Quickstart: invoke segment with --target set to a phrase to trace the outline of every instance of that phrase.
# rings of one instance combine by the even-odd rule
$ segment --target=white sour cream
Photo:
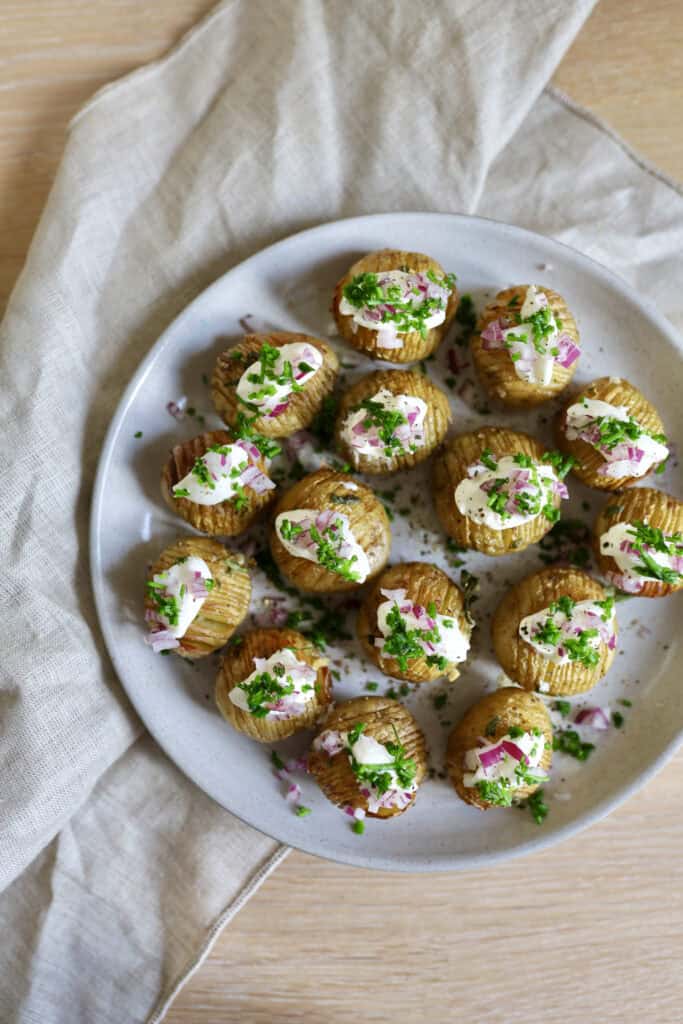
[[[567,424],[566,434],[569,440],[573,440],[579,437],[579,432],[586,427],[591,425],[599,418],[608,418],[627,422],[629,418],[629,412],[627,406],[616,406],[601,400],[584,398],[581,402],[572,404],[568,409],[566,414]]]
[[[470,646],[470,634],[461,631],[457,617],[438,614],[430,616],[424,607],[414,605],[412,601],[406,598],[406,590],[388,591],[383,589],[379,592],[387,599],[380,604],[377,610],[377,626],[383,637],[387,637],[393,632],[387,621],[387,617],[394,607],[398,608],[400,615],[408,630],[430,630],[435,627],[438,632],[440,639],[432,641],[418,641],[426,656],[444,657],[449,664],[461,663],[466,659]]]
[[[236,494],[240,475],[249,465],[249,459],[242,447],[235,443],[222,446],[222,451],[208,451],[198,460],[206,469],[208,481],[196,472],[196,466],[172,488],[174,497],[184,497],[197,504],[205,506],[214,506],[231,498]]]
[[[275,519],[275,529],[279,540],[291,555],[319,564],[317,554],[319,544],[311,538],[310,530],[313,525],[326,540],[333,543],[336,554],[343,559],[354,559],[350,570],[356,582],[363,582],[370,573],[370,563],[364,550],[357,542],[350,527],[348,517],[342,513],[309,509],[296,509],[280,513]],[[282,532],[283,525],[288,522],[295,527],[295,536],[284,537]],[[285,524],[285,532],[290,532]],[[302,528],[297,532],[296,527]]]
[[[504,342],[514,366],[516,375],[527,382],[547,386],[551,383],[557,348],[557,341],[559,330],[555,317],[551,312],[552,330],[537,342],[540,352],[534,343],[533,324],[524,322],[502,330]],[[549,305],[545,294],[533,285],[529,285],[520,312],[522,322]]]
[[[633,587],[633,592],[642,589],[648,578],[636,572],[634,566],[643,564],[641,555],[636,551],[630,549],[635,539],[636,528],[628,522],[621,522],[615,524],[600,537],[600,551],[602,555],[612,558],[616,563],[622,576],[641,585],[637,588]],[[645,549],[648,555],[661,567],[675,570],[680,573],[680,557],[675,555],[659,551],[650,545],[646,545]]]
[[[586,638],[586,644],[596,651],[604,639],[605,643],[614,633],[614,624],[615,616],[614,607],[608,619],[603,621],[604,610],[592,601],[589,600],[575,603],[570,617],[558,609],[551,614],[550,609],[546,608],[522,619],[518,628],[519,637],[546,659],[554,664],[568,664],[571,660],[563,644],[563,638],[576,639],[581,631],[598,629],[598,635]],[[535,633],[541,628],[550,616],[561,632],[557,645],[539,641],[534,638]]]
[[[480,782],[504,782],[513,791],[526,784],[517,778],[516,769],[520,763],[519,759],[500,747],[504,743],[512,744],[526,757],[531,774],[535,775],[542,781],[546,780],[543,772],[534,773],[533,769],[538,767],[542,759],[545,748],[545,738],[543,734],[537,736],[529,733],[514,738],[507,734],[494,742],[468,751],[465,756],[465,768],[469,770],[463,774],[464,787],[473,788]],[[486,767],[482,764],[482,755],[491,754],[498,749],[501,757]]]
[[[581,439],[593,446],[605,459],[604,475],[610,477],[641,477],[647,475],[654,466],[664,461],[670,454],[667,446],[651,437],[641,426],[641,434],[636,439],[627,439],[610,449],[600,442],[599,429],[599,420],[606,419],[628,422],[631,418],[628,408],[624,406],[615,406],[601,400],[584,398],[581,402],[572,404],[566,411],[566,435],[568,440]],[[637,449],[642,453],[637,459],[629,456],[629,448],[633,454]]]
[[[548,299],[544,292],[539,289],[534,285],[530,285],[527,289],[524,301],[520,310],[520,314],[523,321],[529,318],[536,313],[547,307],[548,303]]]
[[[401,295],[400,303],[410,302],[414,308],[419,308],[427,298],[437,298],[442,305],[422,322],[426,330],[439,326],[445,321],[448,298],[452,289],[441,286],[431,281],[423,274],[394,270],[376,273],[377,282],[385,296],[389,288],[399,288]],[[387,297],[386,302],[371,306],[356,307],[344,296],[339,303],[339,312],[346,316],[352,316],[354,324],[378,332],[378,347],[402,348],[401,336],[392,321],[383,322],[382,317],[385,312],[391,312],[391,307],[395,308],[395,302]]]
[[[246,403],[257,408],[261,414],[271,414],[279,406],[286,405],[293,391],[292,383],[302,387],[312,379],[323,364],[323,356],[317,348],[305,342],[294,342],[278,347],[279,355],[272,368],[269,367],[266,379],[262,381],[249,379],[254,377],[261,378],[263,368],[260,359],[251,364],[241,376],[236,389],[237,395]],[[291,365],[293,381],[288,376],[282,380],[287,362]],[[263,394],[264,389],[270,393]],[[304,369],[305,365],[311,369]]]
[[[183,637],[198,614],[206,598],[205,596],[194,596],[192,590],[203,590],[203,581],[212,581],[213,577],[205,561],[197,556],[188,556],[184,561],[178,562],[162,573],[154,575],[153,583],[163,585],[163,597],[175,598],[178,615],[177,624],[171,625],[168,617],[156,609],[154,613],[156,620],[164,624],[172,636],[179,639]]]
[[[354,458],[365,456],[385,462],[423,446],[425,442],[424,421],[427,409],[426,403],[420,398],[403,394],[395,395],[385,388],[381,388],[370,400],[381,405],[386,411],[402,413],[406,422],[397,426],[392,433],[401,444],[395,447],[388,446],[379,436],[379,427],[373,424],[365,429],[364,424],[369,421],[370,414],[368,410],[362,408],[354,411],[346,418],[341,434],[342,439],[349,447]]]
[[[410,802],[417,789],[415,778],[408,787],[401,786],[393,766],[393,759],[385,746],[363,731],[353,744],[349,744],[349,733],[327,730],[317,737],[313,745],[315,750],[323,750],[331,757],[343,751],[347,752],[350,763],[354,759],[360,765],[377,767],[386,765],[386,773],[390,775],[390,785],[386,792],[382,794],[374,787],[368,785],[366,781],[359,780],[360,793],[366,797],[369,813],[376,813],[383,808],[405,808]]]
[[[260,705],[268,709],[265,719],[287,719],[304,714],[307,705],[315,698],[316,669],[304,662],[299,660],[291,649],[284,648],[277,651],[267,658],[254,658],[255,669],[248,677],[230,690],[229,697],[233,704],[248,713],[252,713],[249,707],[247,689],[258,677],[265,673],[275,678],[281,686],[293,685],[292,692]],[[283,674],[279,669],[285,669]]]
[[[526,468],[518,465],[512,456],[498,457],[496,469],[492,470],[479,463],[468,468],[469,476],[460,481],[455,491],[455,503],[461,514],[494,530],[502,530],[517,527],[538,518],[546,504],[553,504],[554,488],[560,483],[551,465],[534,462],[533,466],[528,468],[529,483],[520,488],[512,497],[518,494],[528,494],[530,498],[540,497],[538,512],[525,512],[517,508],[506,516],[502,516],[487,504],[491,495],[486,489],[488,485],[494,484],[497,479],[515,477]],[[538,475],[538,484],[532,483],[533,471]]]

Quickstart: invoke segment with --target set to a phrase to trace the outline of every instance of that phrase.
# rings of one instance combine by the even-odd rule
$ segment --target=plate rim
[[[142,724],[172,763],[210,799],[240,821],[264,835],[301,852],[336,863],[361,868],[391,872],[427,874],[442,871],[468,871],[486,868],[498,863],[545,850],[591,827],[633,796],[657,774],[683,744],[683,724],[656,757],[630,782],[553,832],[539,833],[509,848],[457,855],[443,853],[419,860],[405,854],[398,862],[375,855],[369,857],[352,851],[338,856],[307,845],[302,834],[302,842],[292,843],[265,829],[244,814],[238,814],[219,799],[208,792],[190,768],[180,764],[157,736],[154,726],[143,717],[134,694],[127,688],[116,650],[115,638],[104,611],[105,592],[100,546],[99,522],[101,518],[106,480],[121,426],[130,405],[147,376],[148,369],[159,357],[177,328],[212,291],[223,287],[230,276],[270,253],[300,240],[331,231],[340,225],[356,224],[360,231],[366,224],[374,227],[411,219],[485,223],[510,234],[534,240],[566,252],[579,264],[588,265],[588,272],[620,291],[629,293],[629,298],[641,307],[657,328],[679,352],[683,353],[683,340],[673,324],[663,315],[649,298],[636,295],[625,279],[592,257],[551,236],[493,218],[461,213],[432,211],[387,211],[326,221],[284,236],[236,263],[200,291],[168,324],[137,365],[119,399],[101,445],[92,491],[88,543],[90,575],[99,627],[119,682]]]

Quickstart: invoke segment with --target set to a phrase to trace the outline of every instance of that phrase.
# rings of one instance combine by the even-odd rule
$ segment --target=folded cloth
[[[592,118],[544,86],[590,9],[592,2],[422,0],[422,4],[369,4],[362,0],[231,0],[221,5],[166,58],[103,90],[75,117],[58,177],[0,331],[0,411],[4,433],[0,501],[4,643],[0,657],[0,783],[4,810],[0,838],[0,1020],[84,1024],[160,1020],[171,998],[224,924],[286,851],[219,809],[176,770],[142,732],[113,673],[97,625],[88,576],[86,515],[102,436],[127,379],[165,326],[207,283],[258,248],[297,229],[338,217],[391,210],[475,212],[520,224],[569,242],[618,271],[674,318],[683,308],[675,273],[683,246],[683,198],[680,189],[648,167]]]

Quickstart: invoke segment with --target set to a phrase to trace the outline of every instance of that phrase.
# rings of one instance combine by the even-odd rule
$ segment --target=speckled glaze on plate
[[[659,769],[675,749],[682,735],[680,594],[661,601],[632,598],[618,604],[619,650],[610,674],[582,701],[621,710],[625,726],[599,735],[595,752],[584,764],[556,754],[552,781],[546,788],[550,812],[541,828],[521,809],[480,812],[463,804],[439,776],[449,729],[474,699],[498,685],[501,673],[491,653],[490,615],[506,588],[542,565],[536,544],[524,552],[495,559],[472,553],[462,556],[467,570],[481,578],[472,653],[455,685],[427,684],[404,699],[425,730],[437,776],[422,785],[414,808],[394,821],[368,823],[364,836],[353,834],[347,817],[327,802],[311,779],[299,778],[310,817],[296,817],[271,769],[267,750],[232,730],[217,713],[211,697],[216,668],[213,657],[193,667],[176,658],[155,656],[143,642],[142,597],[146,566],[168,542],[189,529],[162,504],[158,476],[170,445],[203,429],[190,416],[177,423],[166,410],[167,401],[183,396],[206,417],[207,429],[219,427],[202,375],[210,376],[216,354],[243,334],[240,319],[251,313],[250,328],[282,329],[329,337],[329,301],[336,281],[363,253],[385,247],[427,252],[457,274],[460,292],[473,294],[478,309],[501,288],[526,281],[551,286],[565,297],[579,324],[583,353],[574,385],[608,374],[629,378],[656,404],[672,439],[683,433],[680,362],[682,345],[671,325],[619,278],[578,252],[549,239],[509,225],[467,216],[413,213],[376,215],[327,224],[285,239],[239,265],[208,288],[167,329],[136,372],[112,422],[101,457],[92,509],[91,562],[96,602],[106,642],[123,685],[146,726],[175,763],[210,796],[250,825],[304,851],[348,863],[388,870],[421,871],[474,868],[556,843],[608,813]],[[368,480],[379,491],[399,490],[394,502],[392,562],[418,558],[438,564],[458,580],[462,569],[453,567],[427,493],[430,469],[420,466],[402,476]],[[450,395],[454,433],[491,423],[527,430],[552,448],[551,421],[561,398],[530,412],[487,413],[486,401],[465,364]],[[366,681],[377,681],[382,694],[393,684],[363,660],[355,638],[327,652],[342,675],[334,687],[338,699],[363,693]],[[605,497],[569,478],[570,502],[563,502],[563,516],[592,522]],[[377,365],[338,343],[348,384]],[[455,374],[448,362],[449,338],[426,368],[436,384]],[[643,483],[680,494],[680,469],[675,466]],[[263,596],[278,594],[259,571],[254,573],[253,614],[263,613]],[[279,745],[285,755],[303,752],[311,739],[308,733]],[[467,349],[457,348],[458,363],[469,364]],[[446,704],[437,711],[433,697],[446,692]]]

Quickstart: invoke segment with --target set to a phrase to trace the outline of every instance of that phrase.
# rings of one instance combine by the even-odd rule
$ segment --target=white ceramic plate
[[[460,291],[472,293],[479,309],[488,296],[509,285],[531,281],[552,286],[566,298],[578,321],[583,347],[576,383],[611,374],[629,378],[657,405],[670,437],[682,436],[683,404],[674,368],[680,365],[681,345],[669,323],[613,274],[570,248],[517,227],[459,215],[385,214],[332,223],[298,234],[266,249],[223,276],[194,301],[165,332],[138,369],[112,422],[101,457],[92,513],[91,560],[96,602],[108,648],[123,684],[146,726],[177,765],[220,804],[256,828],[300,849],[340,861],[377,868],[417,871],[469,868],[554,843],[604,815],[651,776],[674,750],[682,729],[680,598],[648,601],[634,597],[618,605],[619,653],[609,674],[582,703],[607,705],[624,713],[624,727],[598,736],[596,750],[584,764],[556,754],[552,781],[546,788],[551,813],[541,827],[526,812],[514,809],[482,813],[463,804],[439,774],[448,730],[475,698],[500,683],[500,672],[490,651],[489,616],[507,587],[541,565],[538,547],[497,560],[473,553],[464,556],[466,569],[481,578],[481,597],[472,609],[478,625],[470,659],[454,686],[427,685],[405,699],[426,732],[436,777],[422,786],[414,807],[394,821],[368,821],[364,836],[353,834],[347,817],[324,799],[311,779],[300,779],[310,816],[298,818],[283,797],[283,786],[270,771],[269,750],[236,733],[219,717],[211,698],[217,658],[190,665],[175,657],[156,657],[143,642],[142,598],[146,567],[169,541],[189,529],[162,504],[158,477],[170,445],[203,429],[194,417],[177,423],[166,410],[167,401],[183,396],[217,428],[205,382],[218,352],[242,334],[239,319],[252,314],[251,324],[327,336],[333,284],[360,255],[385,246],[427,252],[457,274]],[[393,509],[410,509],[410,516],[395,515],[392,561],[418,557],[438,563],[459,580],[460,569],[451,566],[429,497],[429,473],[420,467],[404,477]],[[552,448],[550,421],[558,403],[550,403],[534,413],[482,414],[483,401],[467,365],[458,375],[452,399],[455,432],[497,422],[530,431]],[[341,699],[363,693],[366,681],[377,681],[383,694],[393,683],[361,660],[355,639],[327,651],[341,674],[335,693]],[[563,504],[563,519],[576,515],[590,524],[605,497],[568,478],[572,501]],[[339,343],[343,360],[360,364],[343,372],[347,381],[372,369],[374,364]],[[427,369],[437,384],[450,376],[447,341]],[[278,592],[256,571],[252,615],[264,613],[263,596]],[[675,492],[677,468],[644,482]],[[305,751],[311,738],[309,733],[279,745],[287,755]],[[376,490],[391,491],[399,481],[375,477]],[[447,692],[446,705],[437,711],[433,697]],[[461,360],[468,361],[467,349],[456,349]]]

